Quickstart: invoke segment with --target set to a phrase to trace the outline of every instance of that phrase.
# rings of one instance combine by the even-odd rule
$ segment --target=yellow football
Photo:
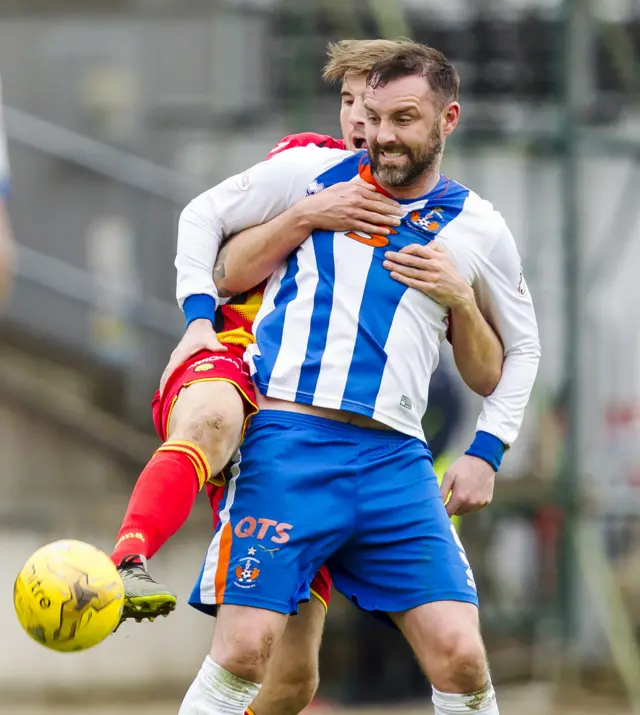
[[[71,540],[63,540],[51,543],[41,548],[32,555],[18,575],[14,588],[14,605],[19,622],[28,635],[41,644],[55,651],[66,652],[86,650],[98,644],[114,631],[119,622],[124,602],[124,586],[115,565],[105,553],[87,543]]]

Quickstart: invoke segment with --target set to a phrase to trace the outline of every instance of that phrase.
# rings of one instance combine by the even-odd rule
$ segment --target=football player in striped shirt
[[[504,368],[497,389],[485,399],[475,439],[449,481],[451,511],[465,514],[491,502],[495,475],[505,451],[516,439],[538,368],[540,349],[534,308],[522,278],[520,257],[506,222],[490,203],[439,172],[446,138],[456,129],[460,113],[458,73],[440,52],[422,45],[406,44],[380,60],[368,75],[365,99],[367,151],[355,153],[311,147],[290,150],[215,187],[191,202],[189,227],[178,235],[178,298],[190,320],[212,320],[211,302],[218,296],[210,277],[223,237],[278,216],[306,196],[325,193],[338,184],[360,179],[401,204],[402,220],[385,231],[313,230],[270,278],[253,329],[255,340],[247,349],[260,412],[253,417],[225,490],[218,526],[196,588],[202,604],[219,608],[211,652],[183,701],[180,714],[240,715],[255,697],[291,614],[309,597],[309,583],[319,567],[328,560],[334,584],[353,603],[393,622],[404,634],[432,683],[435,715],[499,714],[479,629],[477,593],[471,567],[445,507],[421,424],[449,312],[483,310],[497,328],[504,346]]]
[[[131,500],[113,556],[124,578],[128,599],[125,617],[147,618],[169,611],[175,604],[175,596],[168,588],[152,580],[145,568],[146,562],[183,523],[191,509],[199,487],[205,483],[215,515],[222,492],[214,475],[222,468],[240,440],[244,422],[255,410],[254,387],[242,358],[245,347],[253,341],[252,322],[260,306],[264,279],[292,249],[281,244],[282,236],[302,242],[301,225],[380,232],[393,222],[397,203],[379,194],[365,181],[346,183],[301,202],[296,209],[270,223],[250,230],[234,239],[261,254],[242,267],[243,286],[237,296],[217,309],[213,325],[207,321],[193,321],[171,361],[154,402],[154,420],[163,444],[142,474]],[[317,658],[331,583],[328,571],[322,566],[311,585],[312,600],[291,623],[255,705],[257,715],[297,713],[310,701],[317,684]],[[367,70],[397,43],[382,40],[345,42],[332,46],[325,76],[331,80],[342,80],[341,124],[347,147],[355,149],[364,145],[364,120],[362,97]],[[461,372],[472,388],[484,394],[491,392],[501,377],[502,345],[479,313],[476,323],[460,324],[454,349]],[[285,137],[270,153],[268,159],[288,149],[310,145],[344,149],[345,142],[322,135],[307,133]],[[482,350],[467,360],[465,342],[467,333]],[[188,230],[192,217],[188,210],[181,217],[181,231]],[[218,282],[226,290],[224,276],[217,275]]]

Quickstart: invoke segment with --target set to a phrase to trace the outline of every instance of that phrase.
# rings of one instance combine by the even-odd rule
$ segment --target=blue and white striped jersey
[[[540,352],[534,309],[522,276],[520,259],[514,241],[502,217],[493,207],[468,189],[443,176],[433,191],[419,199],[402,201],[406,211],[401,225],[388,237],[315,231],[271,278],[253,328],[256,341],[246,352],[259,391],[266,396],[366,415],[398,431],[425,440],[420,422],[427,406],[430,377],[438,364],[439,344],[445,338],[447,309],[422,293],[396,282],[382,265],[386,250],[398,250],[410,244],[427,244],[436,238],[452,255],[462,275],[472,284],[481,310],[498,331],[505,347],[505,365],[502,379],[493,395],[486,399],[477,429],[493,434],[508,446],[515,440],[536,374]],[[193,201],[181,220],[177,260],[179,302],[192,295],[205,293],[216,296],[210,275],[222,237],[271,219],[307,194],[369,172],[367,155],[310,147],[287,151],[210,190]]]

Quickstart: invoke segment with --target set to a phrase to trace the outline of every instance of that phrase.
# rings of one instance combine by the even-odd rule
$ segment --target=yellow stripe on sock
[[[199,446],[192,442],[180,441],[166,441],[156,452],[176,452],[184,454],[187,456],[194,467],[199,484],[200,490],[210,478],[211,474],[210,466],[207,457]]]

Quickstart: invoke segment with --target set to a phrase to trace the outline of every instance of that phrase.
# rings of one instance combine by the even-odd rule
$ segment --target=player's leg
[[[175,607],[175,596],[170,589],[153,581],[146,570],[146,559],[151,558],[165,542],[179,530],[189,516],[198,492],[206,482],[217,477],[234,453],[239,443],[247,414],[252,411],[252,386],[242,359],[227,353],[197,355],[173,374],[161,398],[157,396],[154,406],[154,419],[161,437],[166,440],[153,456],[141,474],[132,495],[112,557],[121,570],[127,597],[123,616],[140,618],[167,613]]]
[[[245,712],[245,710],[214,710],[221,699],[236,700],[251,715],[297,715],[311,703],[319,682],[318,658],[326,614],[325,604],[314,597],[309,602],[301,605],[297,615],[288,619],[282,635],[279,615],[265,610],[226,606],[220,608],[211,651],[186,695],[179,715],[196,715],[204,708],[208,715],[215,715],[219,712]],[[257,685],[261,681],[263,685],[258,692]],[[263,634],[258,638],[253,637],[258,633]]]
[[[265,609],[232,605],[223,605],[219,608],[211,650],[185,696],[178,715],[242,715],[257,695],[272,656],[280,642],[287,623],[287,615]]]
[[[263,411],[253,418],[241,451],[240,459],[232,467],[220,513],[220,521],[190,603],[205,613],[213,613],[216,607],[222,605],[216,626],[211,652],[185,700],[181,714],[239,712],[235,710],[220,710],[220,698],[231,698],[228,692],[221,694],[228,673],[249,683],[259,683],[267,670],[266,666],[286,624],[270,615],[269,621],[259,620],[255,623],[233,606],[245,606],[279,614],[295,612],[298,602],[309,598],[311,577],[331,552],[342,543],[354,519],[356,508],[349,482],[345,485],[340,469],[343,456],[317,424],[325,421],[289,413]],[[308,613],[317,627],[305,644],[314,671],[321,624],[314,609]],[[290,661],[285,657],[280,664],[280,677],[293,678]],[[241,690],[241,684],[234,680],[234,688]]]
[[[433,687],[433,701],[436,715],[472,714],[495,715],[499,713],[495,692],[492,686],[487,658],[480,631],[477,607],[470,603],[443,601],[425,604],[401,614],[390,614],[408,641]]]
[[[249,711],[255,715],[296,715],[311,703],[319,684],[319,653],[326,615],[331,593],[331,579],[327,567],[323,566],[315,576],[310,588],[312,597],[308,603],[301,605],[297,616],[289,619],[282,641],[276,651],[259,694]]]
[[[289,618],[283,637],[275,651],[259,693],[250,706],[249,713],[256,715],[297,715],[310,704],[316,692],[319,681],[319,653],[326,614],[326,607],[322,601],[312,596],[309,602],[300,605],[298,615]]]
[[[477,594],[473,575],[460,540],[447,515],[426,448],[416,440],[405,440],[404,445],[394,444],[388,436],[386,449],[381,449],[384,437],[367,449],[369,464],[364,466],[358,493],[361,521],[356,537],[331,562],[335,586],[366,610],[388,613],[402,630],[433,685],[436,715],[464,714],[497,715],[498,711],[478,624]]]

